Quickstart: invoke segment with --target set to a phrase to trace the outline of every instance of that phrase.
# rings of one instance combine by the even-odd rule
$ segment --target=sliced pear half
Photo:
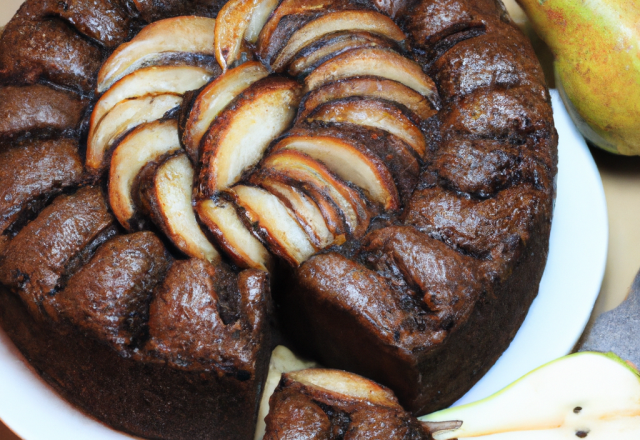
[[[155,170],[148,180],[141,183],[141,195],[144,199],[153,220],[174,244],[179,249],[190,257],[211,261],[217,261],[220,257],[213,245],[207,239],[197,222],[192,204],[192,187],[194,175],[193,166],[185,153],[181,152],[164,160]]]
[[[289,64],[288,73],[294,76],[309,74],[314,68],[331,58],[351,49],[366,47],[387,47],[392,48],[393,44],[387,39],[372,33],[366,32],[343,31],[341,32],[332,33],[322,37],[299,51],[294,60]]]
[[[369,222],[369,217],[365,202],[359,194],[331,172],[328,168],[316,160],[301,152],[289,149],[285,149],[268,156],[262,163],[261,168],[277,175],[286,176],[290,182],[298,182],[314,199],[320,208],[324,208],[323,213],[329,227],[339,228],[339,224],[327,204],[322,203],[322,197],[328,198],[333,205],[338,208],[350,234],[360,237],[367,229]]]
[[[252,179],[252,183],[256,183],[278,197],[295,215],[297,219],[317,249],[322,249],[333,244],[334,239],[333,235],[327,226],[321,211],[316,203],[302,191],[292,186],[264,176],[256,176],[256,180]]]
[[[224,71],[237,60],[241,50],[243,40],[247,32],[251,34],[254,43],[259,33],[258,27],[262,28],[269,15],[275,8],[278,3],[273,0],[231,0],[225,4],[218,14],[216,21],[217,25],[215,31],[215,55],[218,62]],[[255,22],[253,18],[256,14]]]
[[[640,432],[640,377],[636,371],[615,355],[590,352],[582,352],[561,358],[538,368],[492,396],[474,403],[444,410],[419,418],[431,430],[435,440],[460,439],[531,440],[535,439],[554,440],[574,440],[578,438],[597,440],[628,440],[637,439]],[[441,429],[452,424],[454,429]]]
[[[236,185],[230,191],[237,205],[243,208],[250,223],[254,224],[260,235],[267,243],[272,252],[281,257],[296,267],[313,255],[316,251],[309,238],[297,221],[294,214],[275,196],[264,189],[242,185]]]
[[[128,230],[134,229],[132,222],[139,214],[135,205],[132,193],[132,189],[136,177],[144,166],[166,154],[180,150],[180,145],[176,120],[150,122],[141,126],[130,133],[123,139],[115,150],[111,159],[111,166],[109,172],[109,201],[114,214],[122,226]]]
[[[327,83],[350,77],[367,76],[377,76],[399,82],[412,89],[429,99],[436,99],[437,91],[435,84],[422,70],[418,64],[392,50],[384,48],[361,48],[348,51],[322,64],[304,80],[308,90],[313,90]]]
[[[269,144],[290,126],[300,99],[301,89],[297,82],[286,78],[272,77],[257,81],[244,92],[214,120],[202,144],[202,166],[199,179],[199,190],[201,195],[208,198],[238,182],[244,172],[259,162]]]
[[[260,62],[248,62],[228,71],[211,82],[196,98],[190,111],[183,136],[183,142],[188,154],[195,163],[199,157],[199,148],[201,140],[213,121],[229,103],[253,83],[268,76],[269,72]]]
[[[192,53],[213,55],[214,33],[216,20],[204,17],[188,16],[182,16],[162,20],[149,24],[138,33],[130,42],[120,45],[104,63],[98,74],[98,93],[102,93],[113,85],[118,80],[143,66],[148,66],[163,53]]]
[[[373,201],[379,203],[387,210],[396,210],[401,206],[397,190],[392,176],[384,163],[374,154],[348,141],[329,136],[317,135],[310,134],[308,135],[292,135],[283,139],[274,146],[273,151],[286,150],[295,150],[303,153],[321,162],[345,181],[349,181],[363,189]]]
[[[295,32],[273,62],[272,67],[276,72],[284,69],[295,55],[303,48],[327,34],[345,30],[370,32],[390,39],[399,42],[406,38],[404,32],[388,17],[376,11],[364,10],[347,10],[330,12],[310,22]]]
[[[308,93],[303,100],[298,116],[298,120],[304,119],[319,106],[328,102],[345,98],[356,97],[382,99],[402,105],[422,120],[426,120],[437,113],[437,102],[432,102],[424,96],[412,89],[397,81],[376,77],[366,76],[345,79],[327,84]]]
[[[330,102],[319,107],[306,119],[328,122],[347,123],[376,128],[386,131],[398,137],[407,143],[420,157],[424,157],[426,150],[426,142],[423,134],[419,127],[396,106],[388,102],[375,99],[350,98]]]
[[[214,237],[219,249],[227,253],[234,263],[243,268],[253,268],[265,271],[269,271],[273,264],[271,255],[259,240],[247,229],[232,203],[221,198],[214,200],[204,200],[199,202],[196,207],[199,218],[204,225],[210,230]]]
[[[105,167],[105,156],[117,139],[124,133],[144,123],[160,119],[169,111],[182,103],[182,97],[175,95],[156,95],[127,100],[118,103],[102,120],[94,131],[92,138],[87,140],[86,168],[93,173],[100,173]]]
[[[183,95],[186,91],[199,89],[209,81],[212,75],[203,68],[191,66],[161,66],[140,69],[126,76],[113,85],[98,101],[95,106],[90,121],[89,139],[93,138],[95,130],[104,117],[119,103],[129,99],[164,94]]]

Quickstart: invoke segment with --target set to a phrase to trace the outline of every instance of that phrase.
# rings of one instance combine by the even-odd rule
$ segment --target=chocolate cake
[[[399,400],[382,408],[407,438],[423,438],[418,424],[398,403],[415,416],[450,405],[482,377],[511,342],[537,293],[546,260],[555,190],[557,136],[543,73],[528,42],[511,21],[499,0],[132,0],[27,0],[0,35],[0,324],[41,376],[81,410],[118,429],[149,439],[252,439],[272,347],[281,342],[325,366],[357,373],[391,388]],[[280,415],[271,415],[268,424],[307,403],[283,395],[290,385],[285,376],[277,399]],[[335,428],[336,409],[324,400],[307,415]],[[267,439],[285,438],[273,428]]]

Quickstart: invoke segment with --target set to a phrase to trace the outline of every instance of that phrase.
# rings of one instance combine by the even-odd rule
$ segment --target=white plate
[[[584,141],[571,122],[556,92],[552,91],[555,122],[560,137],[559,158],[558,191],[552,229],[549,257],[540,288],[540,292],[513,343],[487,375],[457,403],[463,403],[484,398],[540,365],[570,352],[584,329],[599,291],[605,268],[608,232],[606,205],[600,176]],[[67,440],[71,438],[89,438],[93,440],[133,438],[109,428],[77,411],[56,394],[31,368],[4,333],[0,331],[0,419],[24,440]]]

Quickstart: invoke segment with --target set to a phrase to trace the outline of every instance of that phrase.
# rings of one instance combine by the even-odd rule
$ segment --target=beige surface
[[[609,250],[606,273],[601,292],[594,311],[594,316],[617,306],[626,296],[634,277],[640,266],[640,196],[640,158],[617,157],[600,151],[592,151],[602,177],[609,211]],[[0,0],[0,26],[4,25],[20,6],[22,0]],[[511,0],[506,0],[506,4],[516,20],[522,22],[526,19]],[[13,435],[0,421],[0,440],[20,440]],[[550,72],[550,55],[543,50],[539,50],[546,72]]]

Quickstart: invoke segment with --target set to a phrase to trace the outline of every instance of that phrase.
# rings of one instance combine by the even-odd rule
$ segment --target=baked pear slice
[[[417,116],[420,120],[426,120],[435,115],[439,108],[439,101],[437,95],[432,96],[433,100],[424,96],[412,89],[397,81],[371,76],[364,76],[345,79],[329,83],[316,89],[305,95],[300,107],[297,119],[302,121],[319,106],[331,101],[354,97],[381,99],[401,105]]]
[[[355,31],[342,31],[329,34],[322,37],[300,50],[288,66],[288,73],[293,76],[305,76],[318,66],[329,59],[349,50],[357,48],[368,47],[385,47],[393,49],[396,47],[390,40],[375,34],[369,32]]]
[[[142,124],[160,119],[170,110],[182,104],[182,97],[178,95],[152,95],[134,99],[126,100],[119,103],[102,119],[92,134],[93,136],[87,140],[86,167],[91,174],[98,175],[107,167],[106,156],[119,137],[128,131]]]
[[[328,83],[350,77],[369,76],[376,76],[399,82],[421,94],[428,99],[436,99],[437,89],[432,79],[424,73],[420,65],[390,49],[382,48],[361,48],[348,51],[329,60],[321,65],[304,79],[308,90],[314,90]]]
[[[167,157],[159,161],[157,165],[147,168],[141,178],[139,193],[141,201],[145,210],[151,217],[154,223],[159,227],[178,249],[188,256],[214,262],[220,260],[220,255],[206,237],[198,224],[192,204],[192,187],[194,175],[193,167],[185,152],[181,151],[172,156]]]
[[[341,242],[339,223],[335,215],[331,210],[331,206],[338,207],[339,215],[344,221],[348,233],[356,237],[361,237],[369,226],[370,216],[364,198],[356,191],[335,175],[323,164],[303,153],[292,149],[284,149],[266,157],[261,165],[261,169],[281,178],[286,178],[287,183],[294,185],[294,181],[315,200],[325,217],[327,225],[334,234],[337,240]],[[328,198],[329,203],[325,203]]]
[[[321,105],[307,117],[305,121],[317,121],[353,124],[381,129],[394,135],[406,142],[420,158],[424,157],[426,150],[426,140],[418,125],[414,122],[401,110],[394,104],[381,100],[365,98],[350,98],[334,101]]]
[[[147,163],[152,162],[167,154],[175,152],[181,149],[178,134],[176,120],[161,120],[144,124],[135,129],[120,142],[112,155],[109,173],[109,182],[108,186],[109,200],[113,213],[123,227],[129,231],[137,229],[136,221],[140,220],[141,214],[135,204],[133,193],[133,188],[136,177]]]
[[[327,226],[321,211],[318,206],[313,200],[301,190],[290,185],[280,182],[276,179],[267,177],[262,173],[257,173],[252,176],[251,182],[265,189],[276,196],[295,214],[296,218],[307,234],[316,248],[322,249],[327,247],[334,243],[334,237]]]
[[[400,206],[400,199],[392,176],[384,163],[378,156],[363,147],[347,140],[316,133],[311,130],[304,135],[293,135],[285,137],[274,146],[272,151],[276,152],[282,150],[295,150],[321,162],[330,170],[344,180],[350,182],[364,190],[371,200],[381,205],[386,210],[397,210]]]
[[[257,54],[261,60],[268,62],[274,50],[272,47],[273,41],[273,37],[282,19],[289,16],[301,15],[325,11],[333,5],[341,2],[341,0],[282,0],[275,10],[270,15],[260,31],[257,41]]]
[[[406,37],[403,31],[388,17],[378,12],[369,10],[346,10],[327,13],[309,22],[294,33],[280,52],[272,64],[273,71],[282,71],[299,51],[315,41],[328,34],[345,30],[371,32],[397,42],[403,41]]]
[[[119,103],[129,99],[165,94],[183,95],[187,91],[199,89],[211,79],[212,74],[203,68],[191,66],[160,66],[140,69],[126,76],[113,85],[97,102],[90,119],[89,139],[93,138],[95,130],[104,117]]]
[[[435,440],[458,439],[494,439],[523,440],[532,439],[573,440],[579,438],[598,440],[636,440],[640,431],[640,376],[637,370],[612,353],[580,352],[553,361],[529,373],[497,393],[481,401],[447,409],[419,418],[430,430]]]
[[[272,256],[258,239],[247,229],[232,203],[220,197],[215,199],[203,200],[197,203],[196,208],[199,219],[211,233],[218,248],[229,256],[236,265],[242,268],[253,268],[269,272],[273,266]]]
[[[273,0],[231,0],[224,5],[217,15],[215,34],[215,55],[218,62],[224,71],[236,61],[239,57],[244,39],[247,33],[251,33],[251,39],[255,42],[259,33],[258,27],[262,28],[267,19],[269,14],[276,8],[277,2]],[[256,15],[255,22],[253,16]]]
[[[271,251],[282,258],[290,264],[297,267],[314,254],[316,250],[306,233],[297,221],[294,214],[275,196],[264,189],[243,185],[236,185],[228,191],[234,197],[234,201],[243,211],[250,224],[254,225],[255,231],[267,244]]]
[[[199,149],[202,138],[209,128],[212,122],[223,110],[234,99],[254,82],[266,77],[269,73],[265,67],[259,62],[247,62],[221,75],[204,88],[196,98],[190,111],[182,138],[185,149],[195,164],[199,158]]]
[[[280,77],[270,77],[256,82],[247,89],[213,121],[201,145],[201,167],[198,190],[202,198],[210,198],[220,191],[228,188],[239,181],[243,173],[259,162],[269,144],[287,129],[291,124],[301,97],[301,86],[295,81]]]
[[[279,0],[260,0],[253,11],[247,28],[244,35],[245,40],[254,45],[258,40],[260,33],[271,15],[279,4]]]
[[[103,93],[121,78],[142,67],[151,66],[165,54],[170,53],[183,53],[213,55],[214,33],[216,20],[211,18],[192,16],[180,16],[154,22],[146,26],[129,42],[119,46],[103,64],[98,74],[98,82],[97,89],[98,93]]]

